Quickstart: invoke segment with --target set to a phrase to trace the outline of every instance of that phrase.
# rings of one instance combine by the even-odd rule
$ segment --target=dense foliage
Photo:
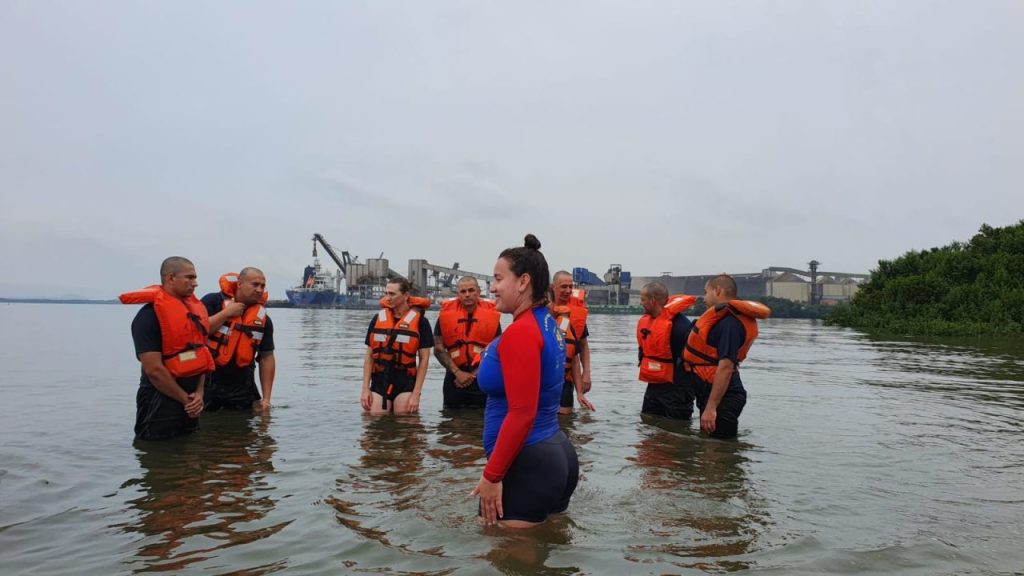
[[[1024,332],[1024,219],[1016,225],[1000,228],[984,225],[968,243],[956,242],[948,246],[922,251],[912,251],[892,261],[882,261],[849,305],[836,306],[825,319],[829,323],[875,331],[919,335],[953,335],[1018,334]]]

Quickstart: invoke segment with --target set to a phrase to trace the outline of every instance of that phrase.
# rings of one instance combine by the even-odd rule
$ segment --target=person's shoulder
[[[152,303],[147,303],[140,308],[137,312],[134,318],[134,321],[143,321],[147,320],[151,318],[154,320],[156,319],[156,314],[154,306]]]
[[[224,298],[223,293],[219,292],[212,292],[206,294],[199,299],[204,304],[218,304],[223,302]]]

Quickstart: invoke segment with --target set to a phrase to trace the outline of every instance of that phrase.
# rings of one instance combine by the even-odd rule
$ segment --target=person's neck
[[[396,316],[402,316],[410,310],[410,306],[406,303],[401,305],[394,308],[393,311]]]
[[[524,313],[529,310],[533,308],[533,301],[527,300],[521,304],[517,307],[513,313],[513,317],[517,318]]]

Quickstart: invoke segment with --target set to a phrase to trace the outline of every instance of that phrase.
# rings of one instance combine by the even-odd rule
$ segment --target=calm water
[[[278,362],[275,407],[268,417],[215,413],[203,417],[201,433],[181,441],[132,446],[134,395],[139,374],[128,332],[134,306],[0,305],[0,574],[123,574],[141,572],[224,574],[581,574],[649,574],[747,571],[774,574],[1023,574],[1024,566],[1024,345],[874,341],[858,333],[797,320],[769,320],[743,371],[750,396],[737,443],[706,440],[689,425],[641,421],[633,335],[636,317],[596,316],[591,319],[595,411],[564,421],[581,459],[582,479],[567,515],[530,532],[510,534],[477,526],[471,491],[483,465],[480,413],[450,414],[441,411],[441,370],[432,364],[420,417],[368,419],[359,410],[362,339],[371,312],[274,310]]]

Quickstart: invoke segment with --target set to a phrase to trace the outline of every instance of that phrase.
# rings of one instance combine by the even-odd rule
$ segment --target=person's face
[[[561,275],[554,283],[552,288],[555,298],[555,304],[560,305],[568,304],[573,288],[573,282],[572,277],[565,275]]]
[[[519,309],[523,302],[529,300],[528,291],[530,287],[530,277],[528,273],[517,277],[512,271],[507,260],[503,258],[498,258],[493,271],[494,278],[489,291],[495,295],[496,308],[503,313],[514,313]]]
[[[712,307],[724,302],[723,291],[720,287],[714,287],[708,282],[705,286],[704,304],[708,307]]]
[[[472,308],[479,302],[480,294],[480,289],[473,281],[460,282],[458,286],[457,296],[463,307]]]
[[[194,266],[186,265],[182,269],[175,273],[169,275],[168,290],[171,294],[179,298],[185,298],[194,294],[195,289],[198,284],[197,279],[197,275]]]
[[[395,283],[387,283],[385,290],[385,295],[388,300],[389,304],[392,309],[395,309],[400,307],[407,302],[407,295],[401,292],[399,284]]]
[[[248,272],[244,278],[239,278],[236,290],[236,295],[235,300],[248,305],[259,303],[262,298],[266,288],[265,276],[257,272]]]
[[[655,301],[648,293],[647,288],[641,290],[641,295],[640,299],[642,308],[646,314],[653,316],[655,315]]]

